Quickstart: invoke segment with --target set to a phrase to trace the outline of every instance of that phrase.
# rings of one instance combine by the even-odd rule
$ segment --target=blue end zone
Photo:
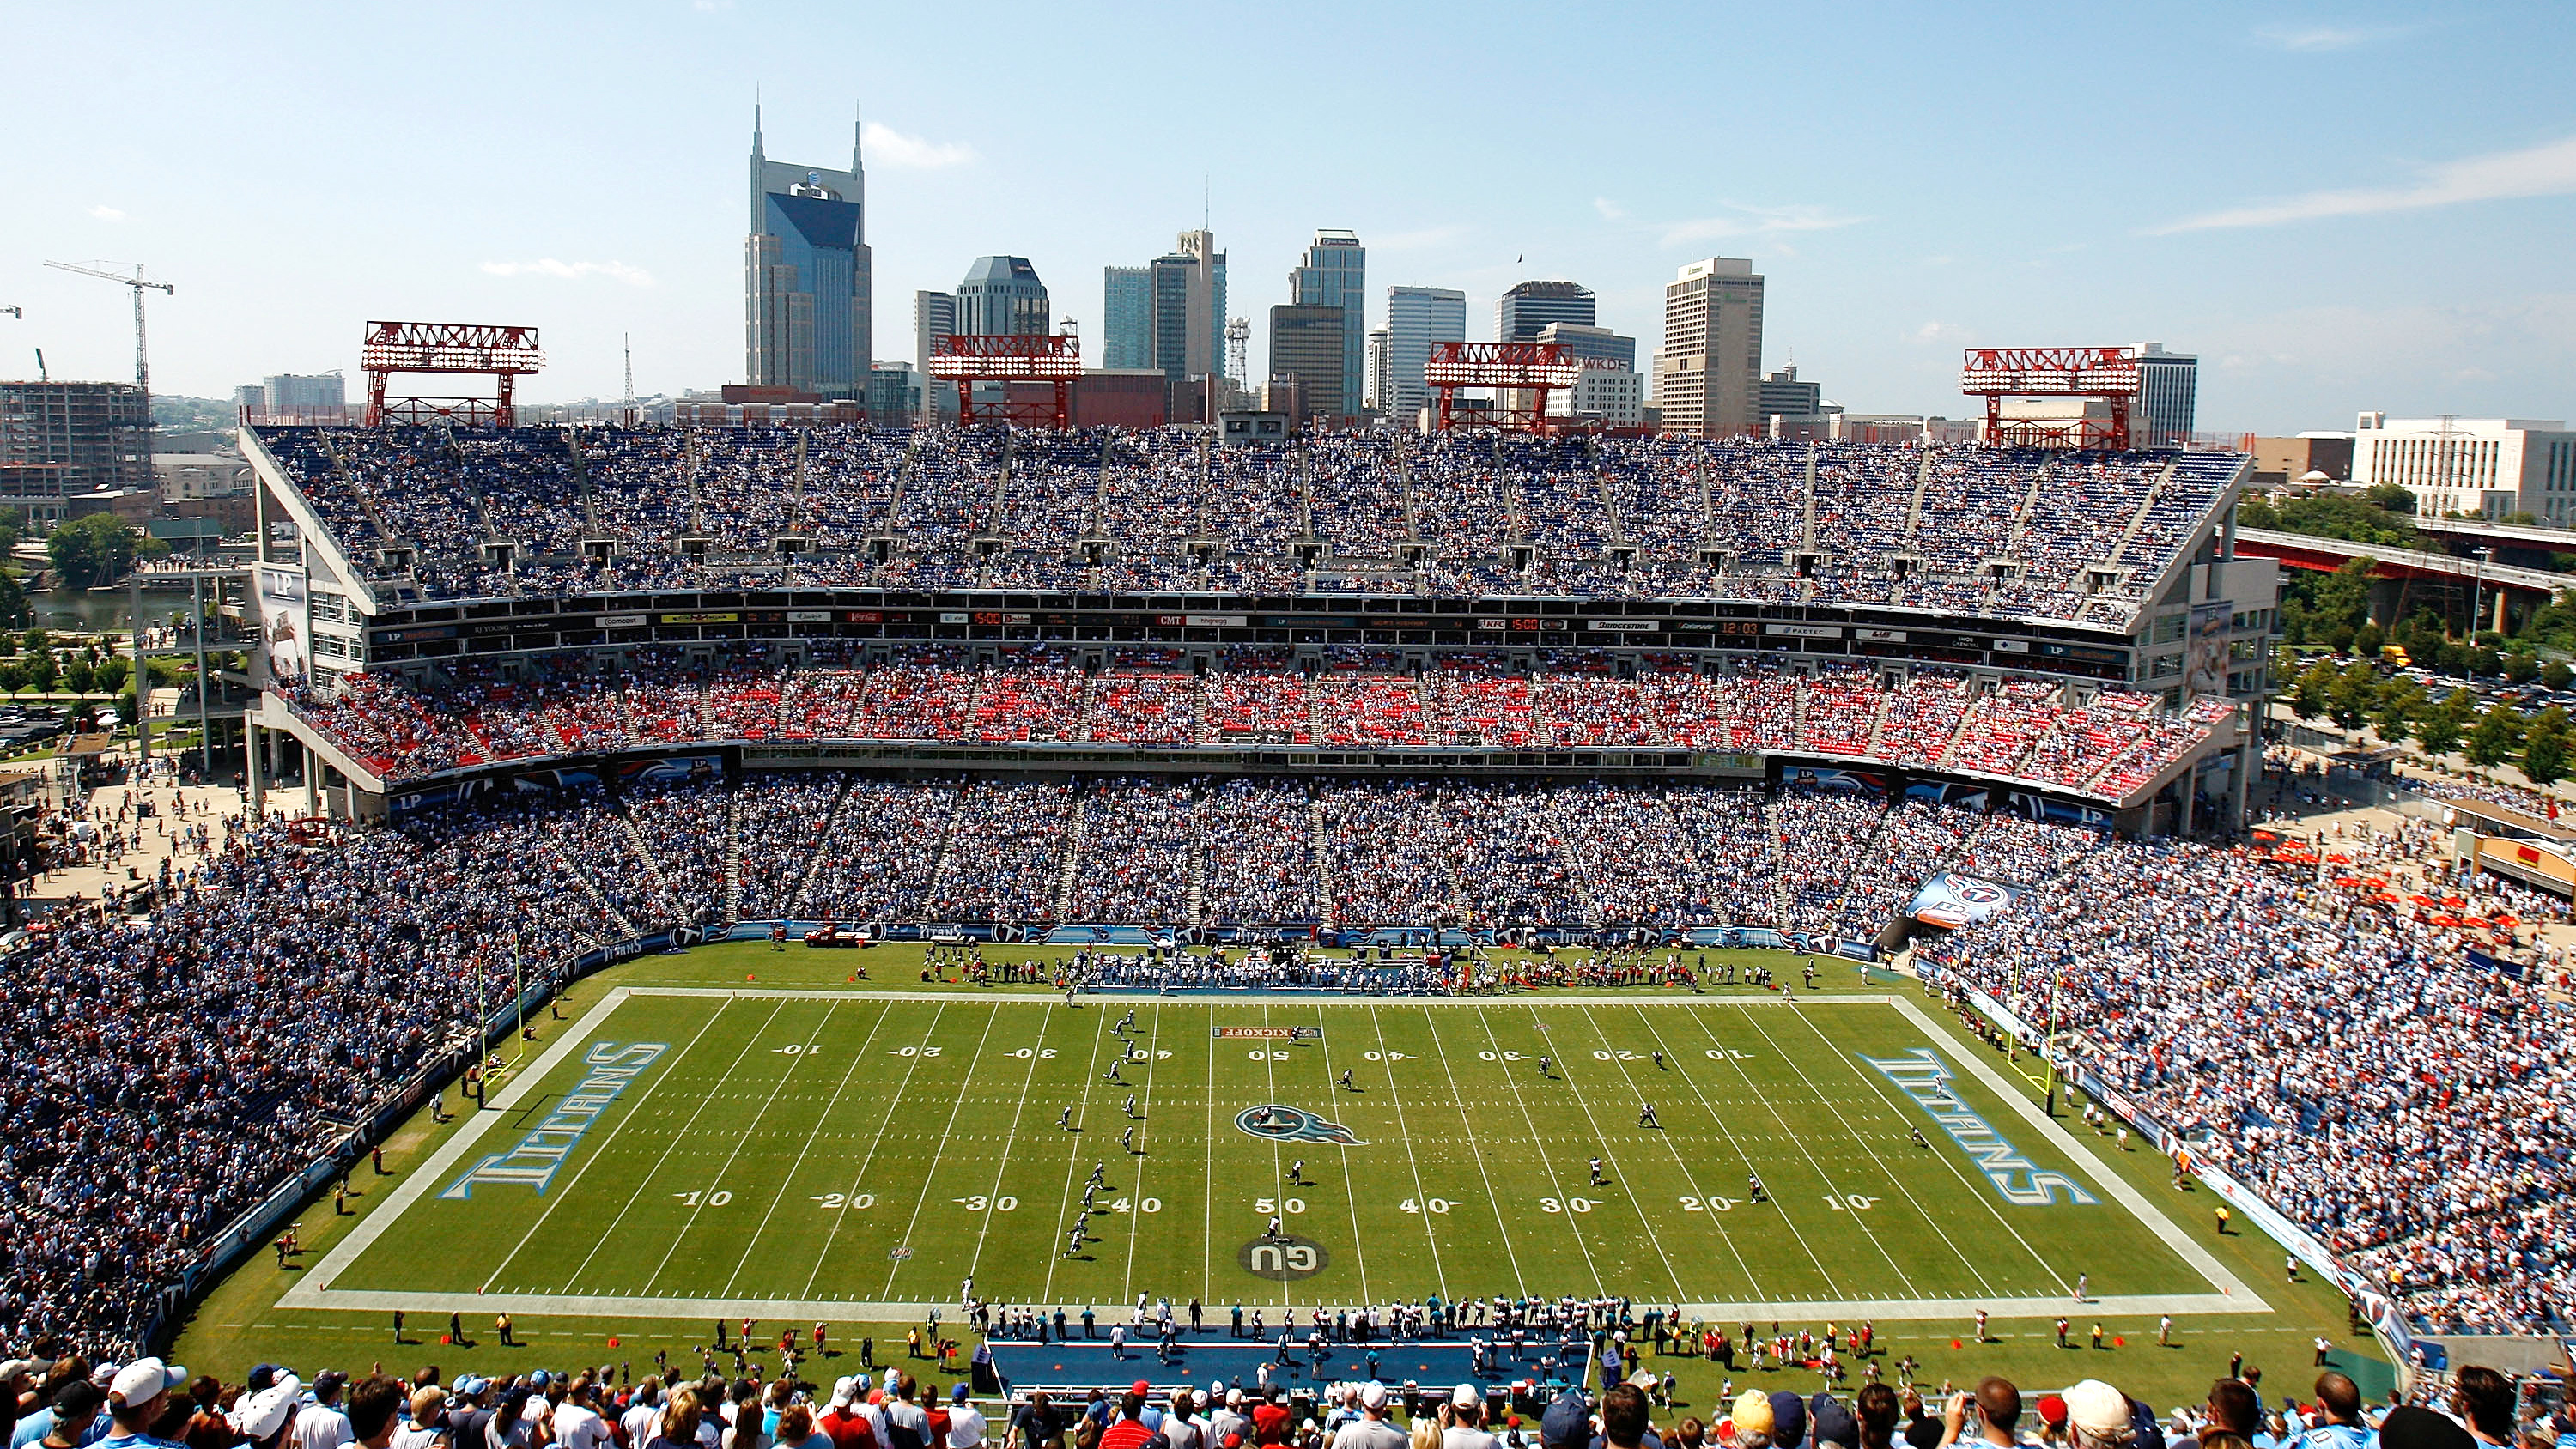
[[[1152,1341],[1128,1345],[1123,1358],[1115,1357],[1107,1340],[1037,1343],[994,1340],[988,1342],[998,1373],[1013,1386],[1052,1385],[1126,1386],[1141,1378],[1161,1391],[1186,1385],[1203,1389],[1216,1382],[1254,1393],[1260,1364],[1271,1363],[1274,1380],[1292,1392],[1369,1378],[1369,1352],[1376,1350],[1378,1379],[1389,1384],[1451,1385],[1474,1382],[1490,1389],[1580,1377],[1585,1366],[1579,1341],[1569,1362],[1562,1360],[1551,1370],[1542,1364],[1538,1346],[1532,1344],[1527,1360],[1514,1361],[1506,1349],[1498,1351],[1492,1373],[1475,1374],[1470,1346],[1458,1341],[1326,1345],[1320,1366],[1299,1346],[1286,1367],[1278,1364],[1276,1343],[1183,1336],[1169,1365],[1159,1360]]]

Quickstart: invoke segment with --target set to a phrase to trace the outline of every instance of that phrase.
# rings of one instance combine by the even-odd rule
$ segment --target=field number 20
[[[824,1211],[839,1211],[844,1209],[863,1210],[873,1207],[875,1200],[874,1195],[868,1193],[850,1194],[833,1193],[814,1196],[812,1200],[816,1201]]]

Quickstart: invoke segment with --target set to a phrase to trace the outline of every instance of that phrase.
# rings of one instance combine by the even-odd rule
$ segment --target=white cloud
[[[900,168],[933,169],[969,163],[977,158],[973,148],[963,143],[936,143],[917,137],[907,136],[877,122],[865,122],[861,134],[868,160]]]
[[[2275,24],[2257,28],[2254,34],[2257,41],[2281,49],[2296,52],[2325,52],[2345,50],[2400,37],[2414,28],[2406,26],[2339,26],[2324,24],[2292,25]]]
[[[1596,197],[1593,202],[1594,209],[1603,219],[1613,222],[1623,222],[1629,220],[1629,215],[1625,208],[1605,197]]]
[[[2209,212],[2152,229],[2150,234],[2161,235],[2200,230],[2270,226],[2299,221],[2431,208],[2470,202],[2576,193],[2576,136],[2532,147],[2466,158],[2428,167],[2414,184],[2390,187],[2319,190],[2264,204]]]
[[[126,212],[103,204],[91,206],[87,213],[98,220],[109,222],[119,222],[126,219]]]
[[[1911,334],[1909,340],[1918,344],[1934,345],[1948,343],[1962,343],[1971,336],[1971,329],[1962,324],[1945,323],[1936,319],[1925,322]]]
[[[1733,215],[1689,219],[1658,224],[1661,244],[1668,247],[1710,241],[1833,230],[1851,226],[1868,218],[1833,214],[1814,206],[1756,207],[1728,203]]]
[[[507,261],[488,261],[481,264],[481,271],[501,277],[539,276],[578,281],[593,275],[604,276],[634,287],[651,287],[655,281],[647,270],[617,261],[598,262],[582,261],[569,263],[550,257],[527,262]]]

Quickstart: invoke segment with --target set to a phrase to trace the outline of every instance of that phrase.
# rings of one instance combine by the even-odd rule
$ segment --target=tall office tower
[[[1044,335],[1052,331],[1051,304],[1046,288],[1027,259],[1015,256],[985,256],[975,260],[956,294],[955,332],[962,335]]]
[[[757,106],[750,169],[751,232],[746,240],[746,380],[756,386],[782,387],[835,399],[864,399],[872,354],[872,258],[864,239],[864,169],[855,139],[852,167],[846,172],[796,166],[766,159]]]
[[[1302,263],[1290,275],[1291,304],[1298,307],[1330,306],[1343,308],[1348,314],[1342,327],[1344,352],[1339,371],[1339,394],[1317,396],[1315,380],[1308,378],[1310,410],[1330,406],[1338,415],[1347,416],[1361,412],[1365,370],[1364,349],[1367,324],[1365,282],[1365,249],[1351,230],[1317,230]]]
[[[1098,366],[1113,369],[1140,369],[1152,366],[1152,298],[1149,268],[1111,266],[1104,268],[1104,300],[1102,342]]]
[[[923,377],[924,417],[932,421],[956,416],[954,389],[928,379],[933,337],[956,333],[956,297],[950,293],[922,290],[914,293],[915,366]]]
[[[1204,356],[1204,343],[1194,349],[1193,317],[1190,304],[1193,279],[1199,264],[1188,254],[1176,252],[1157,258],[1148,264],[1151,343],[1149,357],[1143,366],[1158,368],[1174,383],[1196,374],[1192,373],[1193,350]]]
[[[1465,341],[1465,294],[1459,290],[1414,286],[1391,286],[1388,290],[1385,390],[1378,395],[1376,404],[1386,415],[1402,420],[1410,420],[1430,398],[1423,373],[1434,343]]]
[[[1527,281],[1513,286],[1497,300],[1497,342],[1534,342],[1540,330],[1554,322],[1586,327],[1597,325],[1595,294],[1590,289],[1568,281]]]
[[[1385,415],[1393,415],[1389,400],[1392,390],[1392,376],[1389,357],[1390,333],[1385,327],[1370,331],[1367,339],[1366,360],[1368,380],[1364,395],[1367,406]]]
[[[1179,233],[1175,251],[1194,260],[1188,297],[1190,342],[1186,368],[1187,376],[1223,375],[1228,371],[1225,338],[1227,294],[1227,254],[1216,249],[1213,231],[1202,229]]]
[[[2140,361],[2141,390],[2135,407],[2133,429],[2136,446],[2153,448],[2186,446],[2190,442],[2195,421],[2197,356],[2168,352],[2161,342],[2143,342],[2132,349]]]
[[[1269,375],[1273,382],[1294,379],[1306,415],[1326,417],[1347,416],[1341,401],[1348,393],[1348,380],[1342,371],[1348,356],[1345,333],[1351,313],[1337,304],[1284,304],[1271,307]]]
[[[1665,431],[1710,436],[1740,435],[1754,431],[1758,422],[1764,278],[1752,272],[1750,260],[1717,257],[1686,264],[1666,290],[1665,340],[1654,356],[1655,397]]]
[[[336,371],[313,375],[271,375],[264,379],[263,387],[268,408],[273,412],[295,414],[325,414],[346,410],[346,391],[343,375]]]

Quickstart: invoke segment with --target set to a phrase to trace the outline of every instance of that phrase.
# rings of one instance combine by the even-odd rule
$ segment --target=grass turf
[[[656,1041],[668,1045],[581,1137],[542,1197],[520,1183],[480,1183],[469,1198],[439,1196],[477,1159],[515,1144],[583,1073],[578,1051],[541,1073],[433,1178],[422,1166],[453,1130],[412,1123],[389,1146],[389,1180],[358,1173],[358,1214],[306,1213],[304,1267],[280,1273],[263,1255],[210,1296],[180,1347],[212,1362],[430,1356],[446,1365],[648,1357],[705,1343],[713,1310],[895,1338],[924,1304],[954,1304],[964,1276],[989,1300],[1108,1306],[1151,1295],[1270,1306],[1505,1294],[1611,1293],[1811,1326],[1871,1315],[1892,1354],[1914,1353],[1930,1382],[2000,1366],[2039,1384],[2100,1372],[2165,1401],[2205,1389],[2214,1340],[2275,1366],[2303,1365],[2311,1336],[2347,1337],[2340,1300],[2312,1285],[2282,1285],[2278,1250],[2236,1234],[2221,1239],[2152,1151],[2119,1153],[2069,1119],[2077,1145],[2041,1130],[1965,1063],[1991,1055],[1939,1019],[1818,993],[1789,1008],[1766,992],[1531,993],[1465,1005],[1099,997],[1072,1011],[1037,994],[912,985],[918,952],[866,952],[874,974],[906,977],[901,1000],[848,984],[852,955],[736,943],[634,963],[577,987],[539,1046]],[[2012,1205],[1896,1081],[1864,1064],[1927,1047],[1953,1066],[1953,1091],[2039,1170],[2064,1172],[2095,1202]],[[2186,1241],[2278,1312],[2185,1319],[2182,1348],[2151,1347],[2159,1299],[2219,1296]],[[1998,1318],[1999,1343],[1948,1350],[1980,1301],[2008,1312],[2068,1313],[2079,1345],[2103,1321],[2108,1362],[2056,1347],[2045,1320]],[[1242,1267],[1273,1210],[1326,1260],[1313,1276],[1271,1282]],[[1264,1102],[1306,1109],[1348,1128],[1365,1146],[1262,1140],[1235,1119]],[[1082,1251],[1064,1256],[1064,1232],[1095,1162],[1107,1182]],[[567,1040],[608,989],[723,985],[733,996],[631,995]],[[505,1306],[538,1347],[511,1355],[484,1331]],[[469,1310],[474,1348],[434,1344],[448,1309]],[[1217,1037],[1216,1029],[1322,1027],[1320,1039]],[[277,1300],[338,1248],[327,1289]],[[384,1304],[409,1306],[414,1344],[393,1348]],[[1760,1171],[1773,1202],[1746,1202],[1746,1171]],[[2121,1188],[2154,1204],[2150,1223],[2115,1199]],[[394,1207],[363,1246],[342,1235]],[[1140,1050],[1113,1084],[1102,1073],[1119,1050]],[[1639,1102],[1655,1104],[1661,1128],[1637,1126]],[[1133,1005],[1132,1049],[1111,1029]],[[2072,1301],[2078,1272],[2098,1303]]]

